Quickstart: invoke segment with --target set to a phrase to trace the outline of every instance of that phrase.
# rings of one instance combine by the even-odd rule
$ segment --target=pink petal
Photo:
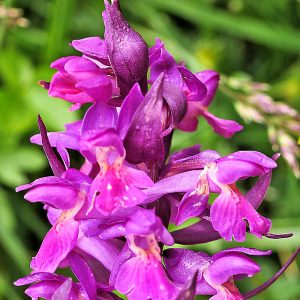
[[[134,114],[136,110],[141,103],[143,101],[144,97],[141,91],[140,87],[138,83],[136,83],[131,89],[128,94],[125,98],[122,104],[121,110],[118,119],[117,130],[118,134],[122,140],[124,139],[127,133],[131,123]]]
[[[151,257],[144,262],[137,257],[133,257],[124,263],[121,267],[116,278],[115,288],[119,291],[125,294],[129,299],[133,300],[148,299],[167,300],[174,299],[179,291],[177,289],[168,278],[164,270],[161,262],[152,257]]]
[[[117,118],[117,113],[116,108],[108,106],[107,104],[100,101],[96,101],[87,111],[83,119],[82,126],[81,131],[82,129],[82,134],[90,130],[96,130],[102,128],[113,128],[116,126]]]
[[[79,228],[79,224],[71,218],[66,217],[66,218],[62,220],[58,220],[57,222],[50,230],[46,235],[38,252],[36,256],[32,259],[31,264],[31,268],[36,272],[54,272],[58,266],[66,257],[75,245],[78,237]]]
[[[186,193],[185,195],[181,201],[179,207],[178,206],[178,211],[175,222],[176,226],[180,225],[187,220],[193,217],[197,217],[198,216],[204,211],[206,207],[208,202],[209,195],[208,193],[198,194],[197,192],[193,191],[194,192]]]
[[[203,108],[204,109],[199,110],[199,114],[201,114],[212,127],[215,132],[225,137],[226,138],[230,138],[237,132],[242,130],[244,128],[240,124],[235,121],[222,119],[215,116]]]
[[[247,220],[250,229],[250,233],[260,237],[264,234],[268,233],[271,226],[271,222],[270,220],[259,215],[256,211],[246,199],[245,197],[236,190],[234,191],[229,188],[224,188],[212,205],[211,210],[211,218],[214,229],[219,232],[222,237],[226,240],[231,241],[232,237],[237,241],[241,242],[245,240],[246,236],[246,225],[245,220]]]
[[[209,282],[213,283],[217,285],[220,285],[228,281],[232,276],[237,275],[245,275],[251,278],[255,274],[261,270],[258,264],[243,254],[237,253],[230,253],[214,261],[209,267],[207,271],[207,276],[209,276]]]
[[[78,40],[73,40],[71,44],[76,50],[81,52],[86,55],[99,59],[100,61],[104,60],[108,62],[108,57],[107,52],[106,45],[105,41],[98,37],[90,37]]]
[[[42,202],[46,204],[62,210],[67,210],[75,206],[78,198],[78,191],[73,187],[69,185],[56,184],[52,185],[43,184],[35,187],[25,194],[24,198],[30,202]]]
[[[207,94],[204,99],[201,100],[201,105],[208,107],[213,100],[219,83],[220,78],[219,74],[215,71],[211,70],[206,70],[196,74],[196,77],[203,83],[204,83],[207,89]]]

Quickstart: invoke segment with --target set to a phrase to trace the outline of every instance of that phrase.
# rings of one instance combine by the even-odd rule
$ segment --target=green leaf
[[[46,165],[46,160],[44,156],[42,151],[32,146],[20,147],[16,150],[12,148],[10,152],[9,149],[3,150],[0,153],[0,166],[1,164],[0,173],[0,180],[4,183],[9,186],[14,187],[18,185],[23,184],[28,180],[25,173],[30,172],[34,172],[39,170]]]
[[[48,130],[59,131],[64,130],[64,124],[68,123],[73,122],[79,119],[78,113],[69,111],[71,104],[63,100],[49,97],[47,91],[43,89],[38,86],[31,88],[28,93],[27,99],[28,107],[32,110],[35,115],[41,114],[42,117],[46,125]]]
[[[196,1],[185,0],[187,1],[173,0],[171,4],[169,1],[153,0],[146,0],[149,4],[161,9],[172,13],[193,23],[198,26],[216,31],[225,33],[231,36],[244,39],[262,45],[292,53],[299,53],[300,45],[300,31],[294,29],[283,24],[273,23],[268,23],[264,20],[257,19],[246,15],[238,15],[230,13],[227,11],[215,8],[210,8],[205,5],[201,5],[201,1]]]
[[[15,229],[16,222],[15,215],[12,209],[12,207],[6,194],[4,191],[0,190],[0,208],[1,206],[0,215],[0,242],[3,249],[5,249],[7,257],[10,257],[15,264],[22,272],[24,274],[28,273],[29,269],[25,262],[30,262],[30,257],[23,243],[20,238],[16,233],[14,229]]]

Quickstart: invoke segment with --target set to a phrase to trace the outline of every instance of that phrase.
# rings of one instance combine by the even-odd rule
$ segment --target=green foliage
[[[29,137],[37,131],[36,119],[39,112],[50,130],[63,130],[63,124],[78,119],[78,114],[68,112],[69,105],[61,100],[49,98],[46,91],[39,87],[36,82],[41,79],[49,80],[53,74],[48,65],[51,61],[61,56],[76,54],[67,44],[73,39],[103,34],[103,25],[100,20],[103,3],[97,0],[82,1],[78,0],[6,0],[3,5],[24,8],[24,17],[29,20],[29,26],[25,28],[14,26],[0,19],[0,249],[0,299],[24,299],[21,288],[13,287],[12,282],[29,271],[29,262],[48,227],[43,213],[37,210],[40,206],[27,204],[19,194],[15,194],[14,187],[42,175],[50,174],[46,166],[46,160],[38,146],[29,144]],[[270,95],[300,110],[300,62],[299,58],[300,40],[300,1],[206,0],[129,0],[119,0],[129,21],[146,39],[149,45],[153,45],[155,37],[161,38],[178,60],[184,59],[193,72],[211,67],[226,75],[239,71],[247,72],[256,80],[270,83]],[[262,265],[262,272],[252,279],[246,279],[240,287],[244,290],[250,290],[271,277],[300,243],[300,227],[299,182],[281,158],[278,169],[274,172],[272,184],[263,207],[273,222],[273,232],[295,232],[294,237],[285,241],[251,238],[244,245],[264,249],[273,249],[273,257],[258,260]],[[201,143],[204,149],[213,148],[223,154],[240,149],[248,149],[262,151],[270,156],[273,152],[267,137],[266,125],[245,124],[245,130],[229,140],[216,136],[205,122],[200,121],[199,131],[191,134],[176,132],[173,146],[174,150],[197,143]],[[283,299],[300,299],[299,274],[298,265],[294,264],[271,288],[255,298],[275,300]],[[231,98],[220,91],[211,109],[217,116],[235,119],[243,123],[235,111]],[[198,245],[197,249],[211,252],[236,245],[218,241],[203,245]]]

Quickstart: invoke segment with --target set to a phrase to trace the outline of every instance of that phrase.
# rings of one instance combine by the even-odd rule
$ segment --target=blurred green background
[[[212,148],[223,154],[238,150],[257,150],[271,156],[278,146],[293,166],[293,172],[283,158],[278,160],[279,167],[274,173],[272,183],[261,212],[273,220],[273,233],[293,232],[295,236],[287,240],[260,240],[251,237],[242,245],[273,250],[273,256],[257,260],[262,266],[262,272],[251,279],[245,279],[240,286],[243,291],[252,289],[269,278],[278,270],[300,243],[300,188],[295,164],[300,151],[297,145],[299,116],[287,118],[279,115],[268,114],[263,122],[246,114],[241,114],[241,108],[249,107],[248,99],[255,91],[249,89],[249,75],[256,81],[269,83],[268,94],[276,101],[281,101],[300,111],[300,0],[270,0],[266,1],[240,0],[142,0],[120,0],[124,14],[134,28],[144,36],[149,46],[153,44],[156,37],[160,37],[178,61],[184,60],[192,70],[215,69],[225,76],[219,93],[211,108],[212,112],[223,118],[233,118],[245,126],[245,130],[230,140],[215,135],[205,123],[201,121],[198,131],[192,134],[176,132],[173,149],[200,143],[204,149]],[[49,80],[54,72],[48,67],[51,61],[64,55],[80,55],[67,45],[71,40],[96,35],[103,36],[103,24],[101,20],[102,0],[7,0],[0,2],[0,254],[0,299],[25,299],[22,288],[12,286],[13,281],[29,272],[30,259],[36,252],[43,236],[49,228],[40,204],[32,205],[23,200],[22,195],[14,192],[14,187],[41,176],[49,175],[50,171],[40,148],[29,143],[29,137],[37,132],[36,117],[41,114],[49,130],[63,130],[63,124],[80,118],[77,112],[68,112],[69,105],[61,100],[47,97],[47,92],[37,85],[39,79]],[[255,299],[276,299],[295,300],[300,299],[299,258],[274,285]],[[198,247],[211,253],[236,245],[218,241]],[[273,147],[268,138],[272,133],[276,135],[278,145],[273,141]],[[284,127],[291,122],[295,125],[292,129]],[[247,188],[248,182],[241,188]]]

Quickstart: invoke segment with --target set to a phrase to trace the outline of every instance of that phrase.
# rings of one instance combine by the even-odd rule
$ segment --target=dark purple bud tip
[[[164,147],[162,137],[162,120],[158,117],[162,110],[163,106],[163,86],[164,74],[162,73],[156,80],[140,105],[139,105],[134,114],[128,131],[124,141],[124,145],[127,153],[126,159],[131,163],[151,162],[161,164],[164,158]]]
[[[50,82],[44,81],[45,80],[42,80],[38,81],[38,84],[45,89],[47,89],[48,90],[50,86]]]
[[[278,234],[269,233],[265,235],[264,236],[270,239],[276,239],[289,238],[293,236],[293,233],[290,233]]]
[[[46,127],[40,115],[38,115],[38,126],[41,134],[42,144],[43,149],[49,162],[49,164],[55,176],[60,177],[62,173],[66,170],[62,163],[60,161],[55,154],[51,146],[48,138],[47,131]]]
[[[198,272],[197,270],[192,277],[187,281],[178,295],[175,300],[193,300],[195,299],[196,287]]]
[[[133,85],[138,82],[144,95],[147,91],[147,72],[149,64],[148,52],[148,48],[146,43],[139,33],[133,30],[123,17],[120,8],[118,0],[113,0],[111,4],[106,0],[105,1],[105,11],[103,11],[103,17],[105,28],[105,40],[107,47],[108,56],[117,79],[117,83],[120,89],[120,93],[122,97],[126,96]]]

